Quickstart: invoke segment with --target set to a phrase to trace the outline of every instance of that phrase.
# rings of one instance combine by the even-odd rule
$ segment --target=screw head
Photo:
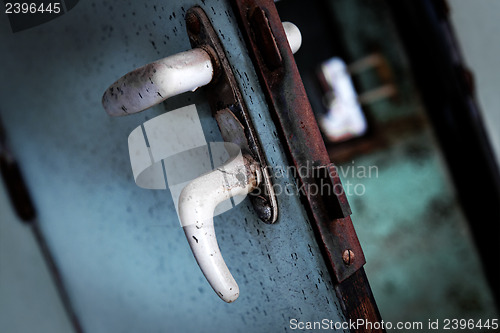
[[[345,250],[343,253],[342,258],[345,264],[348,265],[352,264],[354,262],[355,258],[354,252],[351,250]]]
[[[264,197],[260,196],[251,196],[251,200],[254,208],[258,216],[262,221],[266,223],[270,223],[269,221],[271,220],[272,216],[272,210],[269,202]]]

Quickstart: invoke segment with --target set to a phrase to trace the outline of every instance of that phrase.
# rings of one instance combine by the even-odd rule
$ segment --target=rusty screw
[[[343,253],[342,258],[345,264],[348,265],[352,264],[354,262],[355,258],[354,252],[351,250],[345,250]]]

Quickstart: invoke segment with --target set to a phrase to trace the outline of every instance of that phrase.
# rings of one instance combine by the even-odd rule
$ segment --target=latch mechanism
[[[214,209],[218,204],[236,195],[244,195],[248,193],[253,206],[261,220],[267,223],[275,223],[278,215],[277,203],[267,163],[240,90],[219,38],[202,8],[194,6],[186,12],[186,24],[189,37],[193,49],[157,61],[132,71],[118,80],[107,89],[103,96],[103,106],[110,116],[124,116],[142,111],[175,95],[205,86],[211,109],[220,129],[224,141],[235,145],[240,149],[238,153],[222,166],[191,181],[181,192],[178,203],[178,211],[181,223],[196,260],[214,291],[226,302],[233,302],[239,296],[239,288],[226,265],[218,247],[213,224]],[[140,126],[129,135],[129,147],[135,179],[148,182],[153,180],[155,174],[163,178],[163,173],[153,166],[164,157],[156,157],[158,133],[168,131],[171,124],[164,126],[153,135],[155,145],[148,146]],[[292,23],[285,23],[285,28],[289,30],[293,48],[297,50],[301,43],[299,30]],[[178,109],[178,112],[197,112],[189,107]],[[155,124],[165,121],[163,115],[155,118]],[[154,127],[149,120],[145,134]],[[148,188],[165,188],[161,186]]]
[[[310,171],[306,177],[299,173],[297,178],[305,190],[305,195],[313,221],[320,238],[320,243],[326,255],[327,263],[339,283],[356,273],[366,262],[350,218],[351,212],[334,165],[330,161],[324,143],[294,60],[288,37],[272,0],[238,0],[233,2],[235,12],[240,22],[241,31],[245,38],[268,104],[277,121],[277,126],[282,139],[286,144],[291,161],[298,170],[305,168]],[[328,185],[333,191],[331,195],[324,195],[306,189],[317,188],[318,185]]]
[[[252,204],[260,219],[266,223],[273,223],[277,221],[278,210],[270,176],[265,159],[239,88],[220,41],[207,16],[201,7],[192,7],[186,14],[186,23],[188,33],[193,49],[173,55],[146,65],[126,74],[109,87],[103,95],[102,102],[107,113],[112,116],[123,116],[140,112],[162,102],[167,98],[205,86],[213,114],[218,124],[225,141],[235,143],[244,151],[248,153],[261,165],[263,180],[255,192],[260,195],[251,195]],[[293,51],[297,51],[301,44],[300,30],[291,22],[283,22],[283,26],[289,38]]]
[[[239,145],[242,150],[249,152],[262,169],[262,181],[257,196],[251,195],[250,199],[260,219],[267,223],[274,223],[277,219],[278,212],[276,199],[266,161],[258,140],[246,106],[244,102],[238,85],[219,39],[203,9],[199,7],[193,7],[186,13],[186,20],[188,33],[192,47],[206,50],[215,65],[215,73],[211,83],[205,87],[212,111],[221,131],[224,140]]]

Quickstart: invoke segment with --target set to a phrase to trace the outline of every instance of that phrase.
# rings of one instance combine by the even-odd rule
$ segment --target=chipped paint
[[[112,116],[121,116],[131,114],[142,111],[159,103],[170,97],[189,91],[194,91],[201,86],[208,84],[212,79],[214,72],[209,54],[201,49],[193,49],[188,51],[182,52],[162,59],[139,68],[125,75],[119,79],[106,90],[102,98],[102,103],[107,113]]]
[[[239,296],[239,287],[228,268],[221,254],[215,233],[213,217],[216,206],[229,198],[238,195],[246,195],[256,187],[261,179],[260,169],[254,160],[249,156],[240,154],[225,164],[212,171],[193,180],[184,188],[179,198],[179,214],[183,228],[196,260],[207,280],[221,299],[228,303],[234,302]]]

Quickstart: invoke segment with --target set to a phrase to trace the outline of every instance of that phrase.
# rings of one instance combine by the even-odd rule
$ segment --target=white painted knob
[[[290,22],[282,22],[283,26],[288,41],[291,49],[294,54],[298,51],[300,47],[302,42],[302,38],[301,33],[298,27],[294,24]]]

